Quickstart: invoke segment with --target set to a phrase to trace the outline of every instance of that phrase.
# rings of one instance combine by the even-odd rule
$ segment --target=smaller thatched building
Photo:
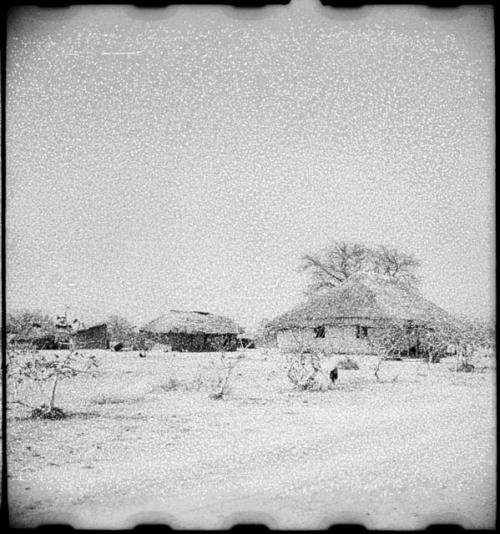
[[[7,334],[7,342],[9,347],[20,350],[27,350],[31,349],[42,350],[54,350],[59,348],[54,335],[49,334],[42,336],[31,337],[14,334]]]
[[[187,311],[171,310],[160,317],[144,325],[140,330],[141,335],[151,342],[170,347],[172,351],[200,352],[205,351],[217,351],[222,347],[228,351],[235,351],[238,346],[238,335],[242,329],[230,318],[200,311]]]
[[[107,324],[100,324],[88,328],[79,330],[72,335],[73,342],[76,349],[109,349],[109,341]]]
[[[285,350],[293,350],[304,346],[338,354],[374,354],[374,349],[370,337],[376,329],[383,328],[392,321],[397,321],[407,325],[413,335],[408,335],[406,339],[405,355],[419,356],[419,330],[434,321],[449,321],[449,314],[430,301],[421,296],[419,292],[398,285],[393,278],[364,273],[352,276],[337,287],[317,295],[270,322],[266,327],[276,333],[278,346]]]

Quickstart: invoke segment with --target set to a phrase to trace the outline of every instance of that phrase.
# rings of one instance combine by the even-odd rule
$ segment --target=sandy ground
[[[134,353],[99,352],[100,376],[92,380],[80,378],[62,384],[57,403],[77,415],[63,421],[34,421],[13,410],[8,419],[9,501],[12,525],[19,528],[51,523],[67,523],[77,528],[130,528],[142,523],[166,523],[175,528],[228,528],[237,523],[256,522],[280,529],[324,528],[337,523],[360,523],[369,528],[420,529],[435,523],[457,523],[466,528],[494,528],[496,521],[496,456],[495,375],[493,371],[471,374],[449,372],[448,363],[435,364],[429,377],[422,362],[386,363],[379,384],[371,374],[371,360],[359,358],[361,370],[341,372],[336,389],[323,393],[295,392],[285,377],[283,358],[278,353],[254,350],[236,369],[230,393],[225,400],[209,400],[210,388],[197,379],[214,375],[213,355],[187,354],[176,355],[152,354],[142,360]],[[178,388],[169,391],[168,382],[174,377]],[[325,362],[326,369],[334,364],[334,360]]]

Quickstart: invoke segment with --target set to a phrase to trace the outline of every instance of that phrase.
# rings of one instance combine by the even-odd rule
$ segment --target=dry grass
[[[182,520],[180,526],[218,528],[221,523],[210,523],[210,518],[223,517],[239,503],[254,509],[266,509],[267,503],[274,503],[273,517],[282,519],[282,528],[301,526],[298,510],[314,525],[314,518],[322,518],[333,501],[342,508],[367,506],[373,518],[379,513],[382,528],[394,501],[399,503],[399,514],[411,524],[414,502],[426,502],[420,488],[433,497],[426,506],[467,510],[476,528],[488,524],[474,510],[487,510],[486,501],[478,504],[477,498],[483,498],[494,460],[494,425],[494,375],[490,373],[450,373],[451,361],[433,365],[429,376],[422,362],[386,362],[381,369],[381,382],[377,382],[372,373],[373,359],[359,357],[360,371],[340,371],[335,389],[322,393],[294,391],[286,376],[286,361],[279,352],[251,350],[234,375],[231,390],[222,402],[209,400],[213,354],[178,354],[152,353],[144,360],[135,353],[98,353],[101,375],[92,381],[81,377],[62,383],[58,405],[80,416],[52,421],[10,418],[9,427],[9,457],[12,516],[17,526],[34,526],[38,520],[56,519],[58,510],[79,510],[86,519],[80,527],[102,526],[108,510],[148,498],[153,494],[167,500]],[[207,502],[205,512],[182,508],[193,502]],[[359,496],[358,501],[348,502],[349,487]],[[323,365],[327,371],[336,364],[334,357]],[[216,515],[202,515],[209,509]],[[409,490],[419,493],[410,497]]]
[[[128,404],[134,404],[139,403],[145,400],[145,396],[125,396],[117,394],[102,394],[97,396],[93,399],[91,401],[93,404],[101,406],[105,405]]]

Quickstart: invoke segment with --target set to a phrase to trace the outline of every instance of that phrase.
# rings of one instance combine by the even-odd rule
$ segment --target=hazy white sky
[[[231,8],[177,6],[149,14],[131,7],[85,6],[46,11],[27,6],[12,14],[8,27],[7,72],[7,283],[9,307],[41,308],[57,313],[71,305],[70,313],[90,322],[115,311],[140,324],[170,309],[205,310],[230,316],[244,325],[275,316],[299,302],[307,279],[297,270],[300,257],[338,239],[396,246],[422,259],[423,294],[450,311],[485,315],[494,306],[494,59],[492,7],[485,6],[436,11],[413,6],[367,7],[355,13],[322,8],[319,1],[295,0],[291,4],[242,14]]]

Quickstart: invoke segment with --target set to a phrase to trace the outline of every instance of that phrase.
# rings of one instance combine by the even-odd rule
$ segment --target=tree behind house
[[[134,325],[124,317],[117,315],[110,315],[106,320],[110,341],[112,343],[122,343],[127,346],[132,345],[137,335]]]
[[[350,243],[342,241],[335,241],[329,246],[313,254],[302,256],[301,270],[309,274],[310,278],[308,293],[314,293],[322,290],[336,287],[354,274],[361,272],[371,272],[393,277],[397,282],[410,287],[417,287],[419,280],[416,271],[420,263],[413,255],[399,250],[380,245],[373,248],[361,243]]]
[[[49,314],[40,310],[34,310],[23,309],[11,311],[7,315],[7,319],[6,330],[7,334],[12,334],[21,338],[30,339],[41,336],[50,335],[55,335],[56,331],[55,321]]]

